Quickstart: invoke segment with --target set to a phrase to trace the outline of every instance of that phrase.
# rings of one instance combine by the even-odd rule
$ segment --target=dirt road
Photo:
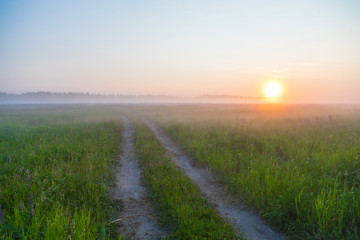
[[[172,157],[173,161],[180,167],[181,167],[190,178],[214,206],[221,216],[229,221],[234,227],[238,234],[244,233],[244,238],[256,240],[265,239],[269,240],[286,239],[284,236],[274,231],[263,222],[260,217],[250,211],[244,209],[236,200],[231,198],[216,181],[214,176],[207,170],[199,167],[195,167],[191,165],[191,159],[187,156],[164,134],[153,124],[149,120],[143,119],[153,132],[161,143]]]
[[[156,239],[162,236],[166,236],[166,232],[157,226],[152,208],[145,197],[145,190],[141,185],[140,181],[141,171],[137,164],[133,141],[133,132],[130,120],[124,116],[122,116],[124,126],[123,139],[122,143],[123,143],[121,159],[121,166],[116,178],[117,182],[117,189],[115,192],[115,198],[122,200],[124,207],[121,217],[122,227],[120,230],[124,235],[126,239]]]

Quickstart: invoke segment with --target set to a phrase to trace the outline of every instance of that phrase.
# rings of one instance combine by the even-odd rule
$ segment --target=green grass
[[[152,201],[159,213],[161,223],[170,229],[171,233],[168,239],[239,239],[234,232],[230,225],[226,223],[215,213],[213,208],[201,195],[189,178],[185,176],[183,172],[171,162],[165,151],[156,138],[146,126],[142,123],[136,123],[136,148],[141,167],[143,168],[143,179],[150,193],[150,197]]]
[[[180,116],[170,110],[164,114],[168,119],[157,117],[167,132],[195,159],[202,164],[210,167],[224,185],[244,202],[255,209],[273,225],[279,228],[293,238],[304,239],[360,239],[360,114],[356,112],[352,114],[338,114],[333,116],[334,121],[329,121],[323,110],[322,115],[318,118],[308,112],[293,113],[287,116],[283,111],[281,114],[256,112],[245,106],[242,108],[234,108],[216,116],[217,111],[207,110],[201,113],[182,109],[182,113],[187,113]],[[299,114],[308,114],[303,117]]]
[[[0,202],[4,217],[4,223],[0,225],[0,238],[13,239],[74,239],[109,239],[109,228],[108,224],[111,210],[108,188],[113,179],[114,154],[118,147],[121,130],[121,125],[114,113],[93,107],[1,107],[0,112]],[[29,179],[27,187],[27,174]],[[30,193],[32,198],[29,203]]]
[[[352,106],[247,106],[220,106],[154,106],[126,106],[121,110],[138,112],[157,121],[196,161],[210,168],[223,184],[243,202],[261,214],[270,223],[294,239],[360,239],[360,109]],[[0,203],[5,222],[0,219],[0,239],[68,239],[107,239],[112,237],[111,214],[114,210],[109,195],[109,185],[113,184],[115,161],[113,157],[118,148],[122,129],[118,114],[119,106],[46,106],[0,106]],[[170,231],[169,239],[233,239],[237,237],[231,227],[222,220],[180,169],[173,164],[155,137],[144,124],[137,123],[136,144],[140,165],[144,171],[143,179],[149,191],[152,202],[158,211],[160,220]],[[328,120],[329,113],[333,116],[333,121]]]

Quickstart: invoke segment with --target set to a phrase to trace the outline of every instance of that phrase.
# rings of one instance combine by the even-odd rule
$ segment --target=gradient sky
[[[1,0],[0,5],[0,92],[19,93],[30,91],[65,91],[116,94],[161,94],[181,96],[197,96],[205,94],[222,94],[252,96],[261,96],[263,83],[270,80],[278,80],[285,86],[284,99],[307,99],[323,101],[360,101],[360,0],[309,0],[289,1],[249,0],[223,1],[201,0],[153,0],[123,1],[117,0],[49,1]]]

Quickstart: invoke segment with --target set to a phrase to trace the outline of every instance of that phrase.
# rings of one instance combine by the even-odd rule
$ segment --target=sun
[[[275,98],[280,97],[283,89],[281,84],[277,82],[272,81],[265,84],[264,89],[264,93],[266,97],[271,98]]]

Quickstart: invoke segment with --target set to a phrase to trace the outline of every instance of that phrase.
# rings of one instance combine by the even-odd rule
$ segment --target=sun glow
[[[269,82],[265,84],[264,89],[264,93],[266,97],[271,98],[275,98],[280,97],[283,89],[281,84],[277,82]]]

